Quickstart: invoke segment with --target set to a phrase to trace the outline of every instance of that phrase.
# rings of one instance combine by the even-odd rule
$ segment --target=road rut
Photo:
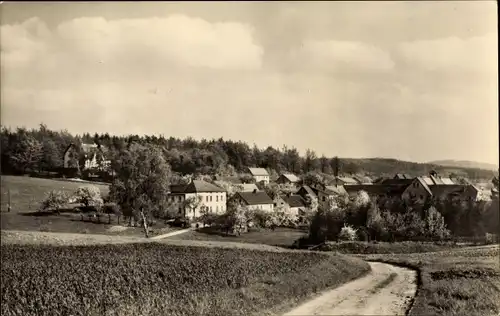
[[[388,264],[375,262],[369,262],[372,271],[366,276],[329,291],[314,299],[296,308],[285,314],[286,316],[299,315],[404,315],[409,308],[416,293],[417,285],[417,275],[416,271]]]

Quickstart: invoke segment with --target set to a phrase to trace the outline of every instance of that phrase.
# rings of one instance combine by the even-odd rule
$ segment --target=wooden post
[[[8,191],[8,212],[12,211],[11,210],[11,197],[10,188]]]

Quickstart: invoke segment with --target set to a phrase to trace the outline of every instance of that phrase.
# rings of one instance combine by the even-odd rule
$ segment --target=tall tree
[[[148,238],[147,219],[151,213],[156,211],[165,209],[167,206],[167,196],[169,189],[169,179],[171,174],[171,170],[169,164],[165,160],[161,151],[158,147],[150,145],[144,146],[136,144],[132,144],[128,151],[122,151],[116,161],[114,161],[113,166],[116,176],[110,188],[110,198],[120,206],[125,216],[129,216],[142,217],[146,236]]]
[[[30,135],[25,132],[18,133],[17,140],[10,154],[10,161],[15,168],[20,172],[25,173],[29,169],[35,169],[39,162],[41,158],[42,154],[42,146],[40,142]]]
[[[319,169],[319,161],[318,161],[316,153],[312,150],[311,149],[307,149],[304,163],[304,170],[305,172],[316,171]]]

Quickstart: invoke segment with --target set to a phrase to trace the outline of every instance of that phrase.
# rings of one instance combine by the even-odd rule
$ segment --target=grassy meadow
[[[52,190],[60,190],[72,195],[80,186],[95,185],[100,189],[102,197],[109,193],[109,186],[104,184],[83,183],[60,180],[15,176],[1,176],[1,230],[37,231],[46,232],[113,235],[128,236],[144,236],[143,229],[139,227],[124,227],[123,217],[121,221],[114,215],[103,215],[99,221],[84,216],[80,213],[72,210],[78,204],[68,204],[59,215],[48,212],[38,212],[38,208],[46,193]],[[167,233],[176,229],[159,221],[153,228],[153,235]],[[11,212],[7,212],[9,189],[12,207]]]
[[[425,253],[403,254],[381,254],[359,255],[366,260],[373,260],[402,265],[408,267],[419,269],[419,285],[416,298],[409,315],[499,315],[500,311],[500,258],[499,247],[496,245],[483,247],[470,247],[458,249]]]

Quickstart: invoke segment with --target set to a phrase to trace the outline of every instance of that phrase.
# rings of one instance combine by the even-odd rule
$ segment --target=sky
[[[189,2],[9,3],[0,4],[1,90],[1,125],[36,127],[42,122],[52,129],[66,129],[72,133],[159,134],[166,136],[241,140],[260,147],[288,145],[304,152],[308,147],[321,155],[357,158],[366,157],[385,157],[420,162],[444,159],[468,160],[498,164],[498,76],[497,11],[495,1],[295,2]]]

